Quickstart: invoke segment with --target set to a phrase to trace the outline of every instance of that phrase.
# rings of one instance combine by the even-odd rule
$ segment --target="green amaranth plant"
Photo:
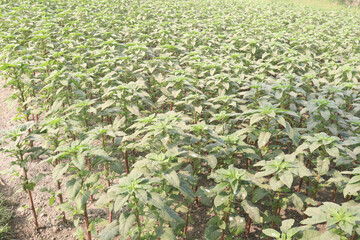
[[[4,152],[10,156],[14,158],[11,164],[16,166],[22,170],[20,171],[14,169],[12,174],[20,179],[22,188],[28,195],[29,200],[35,226],[37,230],[40,228],[38,221],[37,213],[35,208],[32,191],[33,192],[36,185],[36,182],[40,180],[41,174],[39,176],[32,179],[28,174],[29,169],[30,165],[35,158],[39,157],[43,152],[41,147],[34,147],[33,142],[37,137],[33,134],[29,133],[31,128],[35,125],[32,121],[27,123],[18,125],[13,128],[13,129],[3,132],[3,136],[1,140],[2,143],[7,143],[0,150]]]
[[[268,184],[271,190],[272,191],[267,191],[267,195],[269,195],[271,200],[268,204],[272,209],[272,213],[268,213],[268,217],[272,224],[273,229],[279,221],[281,217],[280,213],[281,209],[286,209],[290,198],[291,187],[293,186],[294,178],[298,177],[311,176],[311,172],[307,169],[301,161],[292,155],[286,155],[282,154],[277,156],[272,160],[264,160],[259,162],[254,165],[257,166],[262,166],[261,171],[257,172],[254,176],[258,178],[268,176],[270,177]]]
[[[360,231],[360,215],[358,203],[351,201],[340,205],[335,203],[325,202],[321,206],[317,207],[311,207],[306,210],[305,214],[310,217],[300,222],[303,224],[310,225],[314,226],[314,225],[326,222],[326,232],[324,234],[329,237],[342,240],[349,239],[353,240]]]
[[[114,202],[114,211],[117,212],[123,209],[120,215],[120,218],[103,230],[100,236],[100,239],[112,239],[114,236],[119,235],[124,238],[131,237],[138,239],[156,239],[158,238],[175,239],[175,231],[179,230],[183,227],[184,221],[166,204],[165,200],[153,185],[155,179],[147,179],[142,177],[140,173],[134,173],[124,177],[123,176],[121,183],[113,186],[110,189],[101,201],[110,201]]]
[[[46,2],[34,0],[12,1],[0,0],[0,73],[5,85],[14,91],[12,97],[19,105],[15,120],[20,123],[32,119],[39,123],[30,131],[40,131],[45,140],[44,163],[48,163],[56,186],[49,189],[49,203],[68,213],[68,222],[75,218],[79,239],[84,237],[79,224],[85,216],[84,208],[105,208],[110,210],[107,219],[97,220],[88,215],[88,228],[95,238],[104,225],[109,238],[116,232],[137,238],[136,211],[131,211],[137,199],[142,238],[205,238],[205,225],[212,226],[219,221],[222,229],[214,232],[230,239],[232,229],[242,229],[242,216],[247,219],[243,238],[262,238],[261,231],[269,227],[274,210],[269,204],[272,200],[286,224],[289,210],[299,217],[306,208],[327,201],[335,201],[339,204],[351,200],[357,201],[357,170],[359,166],[360,103],[359,86],[359,15],[349,11],[322,11],[282,3],[241,0],[183,1],[168,0],[160,1],[137,0],[62,1],[50,0]],[[206,191],[220,184],[208,176],[230,170],[229,166],[259,177],[267,171],[262,168],[280,168],[271,174],[256,178],[257,184],[239,181],[246,186],[251,185],[246,201],[250,207],[245,209],[235,196],[228,210],[225,203],[216,207]],[[112,210],[116,202],[108,189],[121,184],[126,175],[136,176],[151,190],[143,202],[132,196],[117,213]],[[160,215],[162,207],[178,215],[179,226]],[[252,231],[250,218],[255,221],[255,216],[260,216],[265,220],[258,224],[259,231]],[[299,231],[295,238],[307,239],[314,231]],[[230,214],[224,223],[210,217],[214,213],[220,215]],[[249,217],[246,211],[261,209],[263,213]],[[289,159],[273,162],[280,153],[285,153]],[[308,174],[295,173],[296,163]],[[275,227],[282,239],[289,235]],[[163,205],[153,205],[157,194]],[[68,182],[67,190],[57,187]],[[230,186],[222,190],[231,194]]]
[[[227,239],[232,237],[230,236],[237,236],[246,230],[246,236],[248,236],[252,220],[259,223],[261,220],[259,210],[251,202],[247,200],[248,194],[251,195],[254,188],[254,177],[245,170],[236,168],[232,164],[226,169],[222,169],[216,170],[211,176],[217,184],[209,191],[208,196],[210,197],[214,197],[214,202],[213,211],[216,215],[208,222],[208,226],[205,232],[205,237],[208,239]],[[239,204],[248,215],[247,225],[245,219],[245,218],[238,214],[235,207]],[[230,233],[226,238],[225,235],[228,231]]]
[[[289,219],[282,221],[282,223],[280,229],[281,233],[280,233],[276,230],[271,228],[265,229],[263,231],[264,234],[271,238],[279,240],[291,240],[298,235],[301,230],[301,228],[299,227],[293,227],[295,220],[293,219]]]

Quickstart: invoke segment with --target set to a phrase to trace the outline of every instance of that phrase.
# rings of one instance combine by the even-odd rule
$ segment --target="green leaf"
[[[67,191],[66,189],[66,191],[69,196],[71,199],[75,199],[79,192],[81,188],[81,179],[77,179],[73,178],[74,179],[70,179],[66,184]]]
[[[221,206],[222,205],[226,205],[229,198],[229,196],[225,195],[227,196],[223,195],[216,195],[215,199],[214,200],[214,206],[217,207]]]
[[[270,229],[264,229],[262,232],[266,235],[272,238],[274,238],[279,239],[280,237],[280,233],[273,229],[269,228]]]
[[[52,206],[53,206],[53,205],[55,201],[55,196],[53,196],[49,198],[49,205]]]
[[[340,158],[338,157],[340,156],[339,149],[335,147],[332,147],[330,148],[327,147],[325,148],[327,153],[331,156],[336,158]]]
[[[173,171],[169,174],[164,175],[164,178],[173,186],[177,188],[181,187],[180,186],[180,180],[176,172],[177,171]]]
[[[121,161],[114,161],[110,163],[110,169],[116,173],[121,174],[123,173],[123,167]]]
[[[271,133],[267,132],[261,132],[258,139],[258,146],[259,148],[263,148],[268,142],[271,136]]]
[[[183,227],[185,223],[185,221],[177,215],[177,213],[168,206],[166,205],[163,206],[163,207],[159,209],[160,216],[165,220],[171,223],[171,225],[175,228],[173,229],[178,229]]]
[[[319,158],[317,160],[317,166],[316,171],[317,169],[318,174],[322,175],[326,175],[328,173],[330,164],[330,160],[327,158],[323,159]]]
[[[222,233],[222,232],[218,227],[213,225],[209,225],[205,230],[204,234],[204,238],[207,240],[218,240]]]
[[[124,196],[120,195],[116,198],[114,205],[114,211],[119,211],[127,202],[129,198],[129,195]]]
[[[251,117],[250,122],[250,126],[251,126],[256,123],[263,119],[265,116],[264,116],[260,114],[255,114]]]
[[[245,229],[246,225],[246,222],[244,218],[239,216],[230,216],[229,219],[229,229],[231,233],[235,236],[237,236],[242,233]]]
[[[286,123],[285,119],[281,116],[277,116],[277,120],[279,124],[281,124],[285,129],[286,127]]]
[[[63,175],[68,171],[69,165],[68,163],[59,163],[61,164],[56,165],[52,172],[52,174],[54,181],[57,181],[63,178]]]
[[[190,186],[185,180],[181,180],[180,183],[179,189],[184,196],[188,199],[190,200],[195,198],[194,193]]]
[[[270,179],[269,184],[272,190],[276,191],[277,190],[283,186],[285,184],[281,181],[277,180],[275,176],[274,176]]]
[[[294,193],[290,196],[290,199],[294,205],[295,207],[298,211],[302,211],[304,204],[304,203],[300,196],[298,195],[300,194]]]
[[[156,236],[160,238],[160,239],[164,239],[175,240],[177,239],[174,233],[173,229],[172,229],[168,227],[158,227],[160,228],[156,228]]]
[[[326,216],[322,211],[320,208],[313,207],[308,207],[304,213],[310,217],[306,219],[301,221],[302,224],[308,224],[312,225],[322,223],[326,221]]]
[[[279,175],[280,180],[289,188],[291,188],[293,181],[293,176],[291,172],[289,171],[285,171],[284,173]]]
[[[101,110],[103,110],[109,107],[115,103],[115,101],[111,100],[107,100],[106,102],[100,105]]]
[[[85,191],[85,192],[82,197],[81,200],[81,205],[82,207],[86,204],[89,199],[91,195],[90,191]]]
[[[135,214],[130,214],[130,215],[126,217],[124,213],[121,213],[119,220],[119,232],[123,239],[128,237],[128,233],[132,227],[134,223],[136,218]]]
[[[40,173],[34,177],[33,180],[35,183],[39,183],[46,175],[42,173]]]
[[[68,202],[62,204],[60,204],[55,207],[60,211],[69,212],[73,210],[73,209],[72,205]]]
[[[129,105],[131,106],[127,106],[127,109],[133,114],[137,116],[141,116],[140,115],[139,107],[136,105]]]
[[[206,162],[207,162],[210,167],[210,168],[215,169],[217,165],[217,158],[213,155],[209,155],[205,157]]]
[[[323,117],[325,121],[329,120],[329,119],[331,115],[330,111],[326,109],[327,110],[320,111],[321,116]]]
[[[26,190],[33,191],[36,185],[34,182],[28,182],[30,183],[25,183],[24,186],[25,191]]]
[[[321,240],[340,240],[341,238],[340,236],[335,233],[328,231],[324,232],[320,237],[320,238],[317,239]]]
[[[262,218],[260,216],[260,212],[258,208],[247,200],[243,200],[241,204],[241,205],[246,213],[247,213],[254,222],[258,223],[262,222]]]
[[[107,225],[104,230],[102,230],[99,236],[100,240],[111,240],[119,234],[119,222],[116,220]]]
[[[285,233],[294,225],[295,221],[294,219],[287,219],[283,221],[282,220],[282,224],[280,228],[281,232]]]
[[[256,188],[253,193],[252,203],[253,202],[255,203],[262,199],[267,195],[269,194],[268,191],[264,190],[266,189],[260,188]]]
[[[317,142],[312,142],[309,147],[309,149],[311,153],[315,151],[315,150],[321,146],[321,143]]]

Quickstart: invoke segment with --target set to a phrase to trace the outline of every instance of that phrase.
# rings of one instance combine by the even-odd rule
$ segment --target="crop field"
[[[72,237],[63,239],[144,239],[221,239],[253,239],[360,240],[360,17],[359,13],[344,10],[326,11],[271,1],[227,0],[116,0],[0,0],[0,76],[12,93],[10,99],[17,102],[16,126],[0,133],[0,150],[12,159],[10,173],[28,202],[26,210],[36,232],[46,231],[46,225],[34,198],[41,193],[47,193],[43,205],[51,206],[59,224],[73,224]],[[52,179],[46,186],[40,182],[45,178]],[[93,215],[94,210],[105,214]],[[41,171],[44,165],[49,171]]]

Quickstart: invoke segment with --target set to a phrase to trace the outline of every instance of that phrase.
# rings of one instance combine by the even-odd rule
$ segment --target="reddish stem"
[[[332,193],[331,203],[332,202],[334,202],[337,190],[337,188],[335,188]]]
[[[304,177],[302,177],[300,181],[299,186],[297,190],[298,194],[301,190],[301,188],[303,183]],[[306,165],[304,165],[308,168],[310,164],[310,160],[308,158]],[[305,191],[307,192],[307,190]],[[307,195],[307,193],[305,194]]]
[[[110,171],[109,166],[109,165],[108,162],[105,166],[105,170],[107,179],[106,178],[108,190],[110,187],[111,183],[108,177],[109,177],[109,169]],[[109,221],[111,224],[112,220],[112,209],[111,211],[109,207]]]
[[[36,211],[34,205],[31,191],[28,189],[27,188],[28,196],[30,201],[32,213],[34,218],[34,222],[36,229],[40,229],[39,228],[37,217]]]
[[[63,198],[62,193],[58,193],[60,194],[58,195],[60,204],[64,203],[63,202]],[[62,213],[63,217],[62,218],[63,223],[66,223],[66,216],[64,210]],[[57,186],[58,190],[61,190],[61,185],[60,181],[57,181]]]
[[[84,213],[85,223],[87,235],[87,240],[91,240],[92,239],[91,236],[91,232],[89,230],[89,221],[87,211],[87,205],[85,202],[84,209]]]
[[[247,222],[245,235],[247,239],[249,236],[250,230],[252,222],[252,219],[249,217]]]
[[[113,218],[112,215],[112,210],[109,210],[109,223],[111,223]]]
[[[198,197],[195,197],[195,203],[196,207],[199,207],[199,201]],[[198,191],[198,186],[195,186],[194,192],[196,193],[197,189]]]
[[[124,156],[125,159],[126,173],[129,174],[129,166],[128,159],[128,155],[127,151],[125,151]]]
[[[307,187],[309,186],[310,182],[309,178],[307,178],[307,182],[306,183]],[[305,192],[306,196],[308,196],[308,187],[307,189],[306,187]]]
[[[300,181],[299,186],[297,190],[298,194],[301,190],[301,189],[303,182],[304,178],[302,177]]]
[[[90,173],[92,171],[91,160],[90,159],[86,159],[88,165],[88,169]],[[92,194],[90,197],[90,201],[94,202],[94,199]]]
[[[185,224],[185,226],[183,232],[184,235],[183,240],[186,240],[187,228],[188,228],[189,214],[190,209],[188,209],[188,211],[186,215]]]
[[[32,212],[34,220],[34,223],[37,230],[39,229],[38,221],[36,211],[35,209],[33,200],[31,191],[28,188],[27,191],[29,199]],[[26,183],[28,183],[28,181],[27,172],[25,168],[23,168],[24,180],[25,178]]]

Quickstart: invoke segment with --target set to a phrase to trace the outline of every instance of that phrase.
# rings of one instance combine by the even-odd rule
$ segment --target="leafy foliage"
[[[18,102],[18,127],[2,134],[1,150],[14,157],[14,163],[27,172],[41,162],[52,167],[51,175],[58,189],[42,189],[49,192],[49,203],[58,209],[63,221],[72,220],[77,228],[76,235],[79,239],[97,237],[101,239],[123,238],[144,239],[176,239],[189,237],[188,227],[195,224],[196,214],[205,213],[204,226],[197,237],[206,239],[255,238],[272,237],[278,239],[345,238],[355,239],[358,234],[360,130],[360,72],[359,16],[347,11],[319,11],[280,3],[240,0],[210,1],[148,1],[104,0],[94,1],[32,0],[16,1],[0,0],[0,73],[13,92],[12,98]],[[23,188],[27,191],[36,190],[38,178],[24,177],[16,170],[15,175],[23,179]],[[109,219],[92,219],[88,214],[89,208],[107,208]],[[317,226],[326,222],[327,231],[322,235]],[[287,212],[295,209],[298,216],[288,220]],[[251,224],[256,224],[262,231],[252,232]],[[301,222],[303,211],[309,217]],[[85,227],[80,226],[80,219],[84,219]]]

